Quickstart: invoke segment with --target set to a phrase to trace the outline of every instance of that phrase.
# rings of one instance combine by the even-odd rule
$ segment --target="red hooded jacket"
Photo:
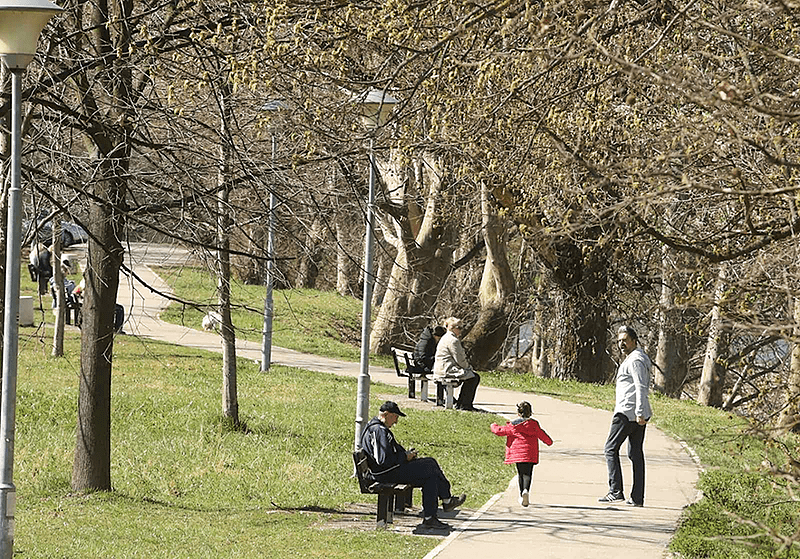
[[[506,436],[505,464],[524,462],[538,464],[539,458],[539,440],[548,445],[552,445],[552,439],[540,426],[536,420],[530,418],[501,426],[493,423],[490,431],[499,436]]]

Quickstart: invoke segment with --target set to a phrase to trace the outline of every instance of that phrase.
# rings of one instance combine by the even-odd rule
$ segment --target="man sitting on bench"
[[[452,496],[450,483],[442,471],[437,461],[430,457],[419,458],[414,448],[407,450],[396,441],[390,429],[402,417],[406,416],[395,402],[388,401],[381,405],[378,415],[368,423],[362,435],[360,446],[366,453],[370,468],[377,481],[392,483],[403,483],[421,487],[424,517],[422,525],[428,528],[449,530],[450,526],[437,518],[438,500],[441,498],[443,511],[449,512],[464,503],[467,495]]]
[[[414,354],[414,363],[416,367],[429,373],[433,371],[436,350],[438,342],[446,332],[445,328],[437,325],[433,329],[429,326],[424,328],[415,347]]]

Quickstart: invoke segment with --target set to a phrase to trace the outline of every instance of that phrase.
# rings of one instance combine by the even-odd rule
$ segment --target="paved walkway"
[[[649,559],[666,556],[666,546],[675,528],[683,507],[695,500],[698,469],[685,448],[653,427],[648,427],[645,443],[647,465],[646,504],[645,508],[634,508],[623,504],[603,505],[596,500],[607,492],[607,475],[602,450],[611,418],[609,413],[543,396],[482,387],[477,391],[476,407],[513,418],[517,401],[527,398],[532,404],[535,416],[554,440],[552,447],[542,446],[540,465],[535,468],[531,505],[524,509],[517,502],[516,479],[511,479],[508,489],[484,504],[467,502],[468,508],[441,516],[456,529],[425,558],[456,559],[535,556],[540,559],[607,559],[624,546],[626,554]],[[124,328],[127,333],[211,351],[222,351],[218,335],[161,322],[157,317],[167,301],[139,285],[132,285],[128,278],[121,279],[119,300],[130,313]],[[351,376],[358,376],[359,363],[346,363],[284,349],[272,347],[272,363]],[[162,261],[153,261],[153,254],[135,267],[136,273],[148,284],[160,291],[169,289],[145,264],[167,263],[169,254]],[[398,378],[393,370],[380,367],[369,367],[372,381],[405,386],[405,379]],[[262,353],[259,343],[237,342],[237,356],[259,361]],[[623,456],[625,482],[630,484],[631,474],[627,459]],[[514,475],[513,466],[508,466],[510,476]]]

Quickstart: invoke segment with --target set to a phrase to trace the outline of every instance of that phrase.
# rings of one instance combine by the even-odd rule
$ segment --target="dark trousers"
[[[394,483],[406,483],[414,486],[421,487],[424,517],[436,516],[439,504],[439,499],[449,499],[451,495],[451,486],[441,469],[437,461],[431,457],[422,457],[405,463],[395,470],[381,477],[381,481],[388,481]]]
[[[532,480],[532,476],[534,467],[534,463],[522,462],[516,464],[520,494],[526,490],[530,491]]]
[[[615,495],[624,495],[622,473],[619,455],[620,448],[627,438],[628,441],[628,456],[632,464],[633,476],[633,484],[630,498],[637,504],[644,504],[645,468],[645,462],[643,448],[646,426],[630,420],[624,414],[618,413],[613,417],[608,438],[605,445],[604,451],[607,463],[609,483],[609,492]]]
[[[480,376],[475,372],[473,377],[462,382],[458,398],[456,404],[457,408],[472,408],[478,386],[480,381]]]

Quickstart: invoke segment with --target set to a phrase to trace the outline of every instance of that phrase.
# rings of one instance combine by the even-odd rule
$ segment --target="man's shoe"
[[[612,493],[608,493],[607,495],[598,499],[598,502],[605,503],[610,503],[624,501],[625,499],[623,495],[616,495]]]
[[[451,526],[439,520],[437,517],[434,516],[429,518],[424,519],[420,526],[430,529],[445,530],[450,530]]]
[[[632,500],[634,499],[628,499],[627,501],[626,499],[626,504],[631,506],[638,507],[643,507],[643,503],[637,503]]]
[[[445,503],[444,501],[442,504],[442,508],[445,512],[449,512],[457,508],[465,502],[466,498],[466,494],[462,494],[459,496],[452,496],[449,502]]]

